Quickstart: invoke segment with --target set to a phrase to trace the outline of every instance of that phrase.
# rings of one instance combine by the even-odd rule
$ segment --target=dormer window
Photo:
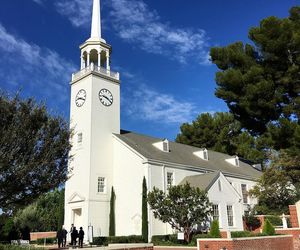
[[[209,159],[208,155],[208,151],[207,149],[203,149],[201,150],[193,153],[193,154],[204,160],[208,161]]]
[[[166,139],[163,140],[158,142],[151,144],[160,150],[164,152],[170,152],[169,141]]]
[[[166,138],[164,141],[163,139],[163,151],[165,152],[169,152],[169,142]]]
[[[239,164],[239,158],[240,157],[236,156],[235,157],[227,159],[226,160],[227,162],[234,166],[237,166],[238,168]]]

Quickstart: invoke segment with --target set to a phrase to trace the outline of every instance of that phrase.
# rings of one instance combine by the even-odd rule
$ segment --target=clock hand
[[[107,99],[107,101],[111,102],[111,101],[108,97],[104,96],[101,97],[105,97],[103,98]]]

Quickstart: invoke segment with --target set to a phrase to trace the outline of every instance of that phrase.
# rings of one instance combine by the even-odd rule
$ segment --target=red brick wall
[[[222,238],[227,238],[228,237],[227,232],[228,231],[220,231],[221,237]]]
[[[299,240],[300,234],[300,229],[290,228],[292,229],[275,229],[278,234],[292,235],[293,237],[294,250],[300,250],[300,238]]]
[[[199,239],[199,246],[198,250],[219,250],[224,248],[224,247],[228,250],[294,250],[293,243],[293,237],[286,235],[284,236],[258,237],[248,238],[242,238],[222,240],[220,239]]]
[[[154,250],[197,250],[197,247],[181,247],[169,246],[171,247],[163,246],[154,246]]]
[[[291,224],[293,228],[299,228],[299,224],[298,219],[296,207],[295,205],[289,205],[290,218]]]
[[[56,238],[56,232],[32,232],[34,233],[30,233],[30,240],[32,241],[36,241],[37,239],[52,238]]]

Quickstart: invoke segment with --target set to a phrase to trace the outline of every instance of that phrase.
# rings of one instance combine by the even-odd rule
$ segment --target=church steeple
[[[94,0],[93,3],[92,23],[91,28],[91,39],[96,40],[96,39],[101,40],[101,19],[100,4],[100,0]]]
[[[83,43],[80,47],[81,51],[81,69],[78,73],[73,74],[72,81],[75,81],[90,72],[96,72],[102,75],[107,76],[119,82],[119,73],[111,71],[110,66],[110,58],[112,47],[102,38],[101,31],[101,19],[100,4],[100,0],[93,0],[93,1],[91,29],[91,34],[90,38]],[[92,1],[92,0],[88,0],[88,1]]]

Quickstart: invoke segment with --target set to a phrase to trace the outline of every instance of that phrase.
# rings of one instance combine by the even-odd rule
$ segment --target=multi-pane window
[[[219,191],[222,191],[222,185],[220,180],[218,180],[218,185]]]
[[[234,225],[233,221],[234,222],[233,210],[233,206],[231,205],[227,205],[227,214],[228,222],[228,226],[232,226]]]
[[[172,172],[168,172],[167,175],[167,188],[170,188],[173,184],[174,186],[174,174]]]
[[[105,193],[105,178],[103,177],[98,177],[98,185],[97,187],[98,193]]]
[[[203,152],[203,156],[204,160],[208,160],[208,154],[207,150],[204,150]]]
[[[163,140],[163,151],[165,152],[169,152],[169,143],[166,139],[164,142]]]
[[[219,206],[215,204],[213,204],[212,207],[212,219],[218,221],[219,221]]]
[[[241,184],[242,195],[243,199],[243,203],[246,204],[248,203],[248,196],[247,185],[245,184]]]
[[[78,133],[77,136],[77,143],[80,144],[82,143],[83,135],[82,133]]]

